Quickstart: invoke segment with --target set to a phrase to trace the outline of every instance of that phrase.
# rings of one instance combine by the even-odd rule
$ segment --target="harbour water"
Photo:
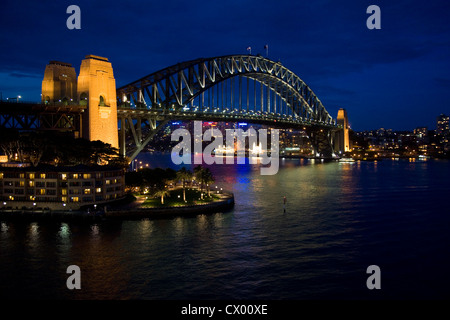
[[[262,176],[257,165],[214,165],[210,167],[216,179],[213,190],[216,185],[234,193],[236,205],[232,211],[186,218],[88,223],[47,221],[37,222],[1,221],[0,242],[0,294],[1,298],[64,299],[264,299],[272,300],[325,299],[449,299],[450,271],[450,162],[443,160],[415,161],[408,160],[346,163],[317,161],[301,159],[283,159],[278,174],[271,176]],[[81,290],[67,290],[68,265],[78,265],[81,270]],[[381,269],[381,289],[368,290],[366,268],[375,264]],[[143,154],[138,160],[153,167],[173,167],[168,156]],[[283,207],[283,196],[287,199],[285,213]]]

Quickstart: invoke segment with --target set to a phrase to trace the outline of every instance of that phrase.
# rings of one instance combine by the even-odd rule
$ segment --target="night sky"
[[[196,0],[132,1],[91,1],[72,0],[44,1],[2,0],[0,6],[0,90],[3,98],[21,95],[23,100],[39,101],[44,68],[51,59],[71,63],[78,73],[81,61],[88,53],[106,57],[112,62],[117,86],[121,86],[168,66],[187,60],[231,54],[247,54],[247,47],[252,47],[252,53],[266,55],[264,45],[269,44],[269,58],[281,62],[309,85],[332,115],[336,117],[338,108],[346,107],[352,128],[359,131],[376,129],[382,127],[397,130],[412,130],[421,125],[435,130],[437,116],[441,113],[450,114],[450,4],[449,0],[406,1],[357,0],[353,1],[217,0],[200,1]],[[373,3],[381,8],[381,30],[370,30],[366,27],[367,7]],[[66,27],[67,7],[74,4],[81,8],[81,30],[70,30]]]

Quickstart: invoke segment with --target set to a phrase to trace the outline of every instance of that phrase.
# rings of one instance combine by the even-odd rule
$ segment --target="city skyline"
[[[65,1],[50,5],[28,1],[6,1],[1,16],[2,33],[0,39],[4,47],[0,61],[0,89],[3,99],[20,95],[22,100],[39,101],[44,70],[50,59],[71,63],[79,74],[81,59],[88,53],[108,57],[114,68],[118,87],[173,64],[192,59],[230,54],[248,54],[247,48],[252,47],[251,54],[260,54],[281,63],[300,76],[317,95],[334,118],[341,107],[348,111],[350,126],[357,131],[370,130],[382,127],[397,130],[411,130],[417,127],[435,128],[437,115],[450,113],[448,103],[450,97],[447,89],[450,81],[445,72],[449,67],[448,55],[450,46],[447,40],[450,30],[446,15],[445,1],[430,1],[425,8],[419,1],[401,1],[394,4],[382,0],[375,3],[381,8],[381,30],[369,30],[366,26],[368,1],[296,3],[289,1],[271,3],[263,1],[233,2],[213,2],[196,1],[187,3],[176,1],[156,3],[112,1],[76,2],[81,10],[81,30],[70,30],[66,27],[67,7],[72,4]],[[41,36],[37,37],[31,30],[38,30]]]

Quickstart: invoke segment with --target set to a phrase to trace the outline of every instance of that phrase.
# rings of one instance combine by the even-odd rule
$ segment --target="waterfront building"
[[[101,205],[122,198],[125,194],[124,189],[125,181],[123,169],[106,166],[89,166],[80,165],[68,167],[40,166],[36,167],[0,167],[0,208],[19,209],[48,208],[53,210],[76,209],[86,205]]]
[[[450,133],[449,120],[449,116],[448,116],[444,114],[440,114],[437,118],[437,128],[436,133],[440,135],[447,135]]]

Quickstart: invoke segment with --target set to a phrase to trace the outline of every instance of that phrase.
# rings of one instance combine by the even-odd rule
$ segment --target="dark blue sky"
[[[269,58],[280,61],[304,80],[319,97],[329,112],[335,117],[340,106],[347,109],[352,127],[356,130],[368,130],[382,127],[397,130],[412,130],[419,125],[435,129],[437,115],[450,112],[450,2],[444,0],[412,1],[393,1],[365,0],[345,1],[227,0],[103,1],[66,0],[50,1],[1,0],[0,9],[0,88],[3,98],[21,95],[23,100],[38,101],[45,66],[51,59],[72,63],[78,73],[84,55],[93,54],[108,57],[113,65],[117,86],[121,86],[160,69],[190,59],[240,53],[247,54],[246,48],[251,45],[253,54],[265,54],[264,45],[269,44]],[[367,6],[377,4],[381,10],[381,30],[370,30],[366,28]],[[81,30],[68,30],[66,8],[74,3],[81,8]]]

